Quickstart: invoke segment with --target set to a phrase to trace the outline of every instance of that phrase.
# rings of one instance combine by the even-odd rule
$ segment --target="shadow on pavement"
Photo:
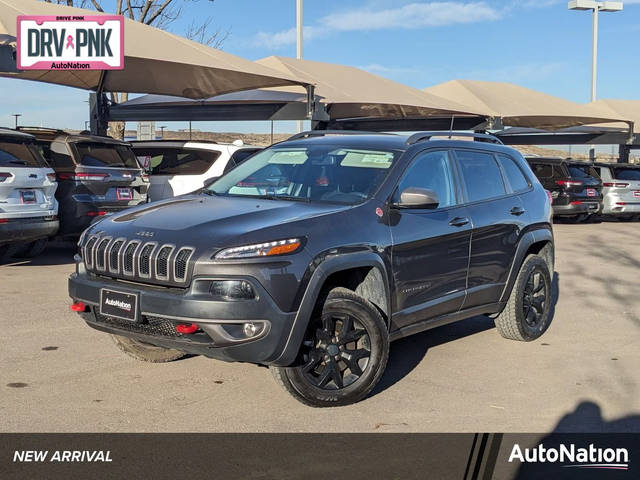
[[[380,381],[369,396],[375,396],[401,380],[420,364],[430,348],[437,346],[488,330],[495,327],[493,319],[486,316],[479,316],[422,332],[396,341],[391,344],[389,360],[385,372]],[[551,326],[555,313],[555,309],[559,296],[559,274],[555,272],[553,277],[552,288],[552,297],[550,319],[547,329]]]
[[[78,247],[74,241],[56,241],[50,243],[42,254],[33,258],[15,258],[11,259],[0,266],[36,266],[69,265],[74,263],[73,257]]]

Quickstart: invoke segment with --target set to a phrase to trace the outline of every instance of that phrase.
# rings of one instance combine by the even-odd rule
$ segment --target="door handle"
[[[459,227],[463,226],[469,223],[469,219],[465,217],[456,217],[452,219],[451,219],[449,223],[449,225]]]
[[[521,215],[525,213],[525,209],[524,209],[520,207],[514,207],[510,210],[510,214],[517,216]]]

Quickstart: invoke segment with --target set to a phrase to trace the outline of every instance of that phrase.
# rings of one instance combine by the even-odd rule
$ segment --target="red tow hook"
[[[83,302],[77,301],[79,302],[74,302],[70,307],[71,310],[75,312],[85,312],[86,310],[86,306]]]
[[[178,333],[185,334],[191,334],[195,333],[198,329],[199,328],[197,324],[193,323],[191,324],[179,324],[176,326],[176,330]]]

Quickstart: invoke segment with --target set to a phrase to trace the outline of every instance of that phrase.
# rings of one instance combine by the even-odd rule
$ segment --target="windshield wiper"
[[[260,195],[252,196],[250,197],[271,200],[287,200],[291,201],[310,202],[311,198],[294,196],[285,195],[269,194],[264,195]]]

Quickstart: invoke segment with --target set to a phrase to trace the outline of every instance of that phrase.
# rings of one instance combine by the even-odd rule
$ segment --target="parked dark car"
[[[568,159],[536,157],[526,158],[532,170],[545,189],[551,192],[553,212],[555,217],[564,217],[577,222],[587,221],[591,216],[601,212],[603,204],[602,181],[591,164]]]
[[[80,239],[75,272],[69,278],[69,294],[76,310],[91,327],[110,333],[123,351],[143,361],[166,362],[193,353],[227,361],[249,362],[271,366],[278,382],[299,401],[317,407],[351,404],[365,397],[381,378],[387,362],[390,341],[448,323],[483,314],[493,315],[501,336],[526,342],[540,337],[550,323],[554,248],[549,198],[521,155],[490,136],[473,136],[482,141],[438,140],[427,131],[412,136],[307,132],[259,152],[204,189],[202,193],[149,204],[106,218],[88,229]],[[248,178],[268,179],[254,188]]]
[[[78,237],[84,229],[101,217],[115,213],[147,201],[148,181],[145,177],[129,144],[107,137],[82,134],[70,134],[60,130],[32,127],[20,127],[20,131],[25,131],[35,135],[38,147],[49,164],[56,172],[58,183],[56,194],[59,204],[60,236]]]

